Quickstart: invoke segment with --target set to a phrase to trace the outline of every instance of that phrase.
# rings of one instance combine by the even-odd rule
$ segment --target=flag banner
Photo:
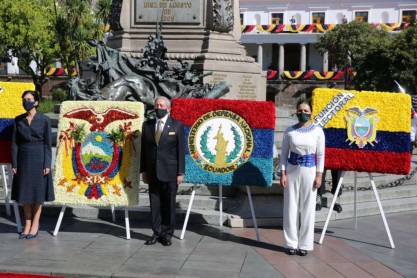
[[[25,111],[22,105],[22,99],[21,97],[24,91],[29,90],[34,90],[35,88],[34,83],[20,82],[0,82],[0,151],[0,163],[7,164],[11,164],[11,142],[14,122],[14,118],[19,115],[25,113]]]
[[[174,99],[172,106],[171,116],[175,119],[182,121],[184,125],[186,152],[186,168],[184,182],[211,185],[223,185],[227,186],[234,185],[271,186],[273,175],[273,152],[275,121],[275,106],[273,102],[256,101],[209,99]]]
[[[317,88],[313,92],[313,117],[317,124],[322,125],[326,137],[325,168],[337,170],[397,174],[408,174],[410,170],[411,156],[410,152],[411,106],[411,97],[407,94],[381,92],[353,91],[346,91],[338,89]]]
[[[138,196],[140,169],[140,135],[143,121],[144,107],[141,102],[89,101],[67,101],[62,103],[60,112],[56,162],[55,166],[54,185],[56,199],[54,203],[62,205],[125,206],[136,206],[138,202]]]

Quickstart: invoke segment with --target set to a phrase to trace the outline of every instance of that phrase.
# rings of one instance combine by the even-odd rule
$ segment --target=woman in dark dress
[[[51,161],[52,157],[51,144],[51,134],[50,119],[41,113],[36,111],[39,100],[39,95],[33,91],[25,91],[22,96],[23,106],[27,112],[15,118],[12,140],[12,168],[14,175],[12,190],[12,199],[21,204],[23,204],[25,221],[25,226],[23,231],[19,238],[25,238],[30,239],[38,236],[39,222],[42,206],[45,201],[54,201],[54,195],[51,171]]]

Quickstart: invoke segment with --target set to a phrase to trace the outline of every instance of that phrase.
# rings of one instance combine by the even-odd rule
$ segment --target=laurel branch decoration
[[[74,138],[76,143],[81,143],[86,135],[87,133],[85,129],[85,124],[81,124],[76,127],[74,131],[72,131],[71,137],[73,137]]]
[[[124,133],[122,129],[120,128],[116,129],[113,129],[109,134],[113,141],[117,144],[118,144],[124,141],[125,139]]]
[[[211,126],[209,126],[203,133],[201,137],[200,146],[205,158],[211,162],[212,163],[216,162],[215,161],[215,155],[211,153],[207,146],[208,135],[211,129]]]
[[[240,136],[238,132],[234,126],[231,127],[231,128],[234,135],[235,147],[231,153],[227,156],[226,163],[231,163],[238,155],[242,149],[242,141]]]

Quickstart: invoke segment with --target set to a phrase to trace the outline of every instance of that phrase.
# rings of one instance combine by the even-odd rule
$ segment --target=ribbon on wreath
[[[136,153],[136,150],[134,140],[139,137],[138,131],[133,131],[131,130],[132,122],[127,122],[129,123],[122,123],[124,124],[119,126],[124,134],[124,145],[126,144],[126,140],[130,142],[133,149]]]

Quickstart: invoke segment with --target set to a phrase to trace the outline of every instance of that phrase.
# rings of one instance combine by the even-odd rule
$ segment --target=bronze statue
[[[161,35],[161,25],[159,24],[157,28],[157,32],[156,36],[149,35],[147,46],[143,50],[143,57],[138,60],[105,46],[103,42],[89,41],[90,45],[96,47],[96,55],[95,59],[84,63],[94,74],[85,80],[77,77],[70,80],[68,84],[71,99],[78,100],[89,100],[140,101],[147,105],[147,116],[152,109],[155,99],[159,96],[164,96],[170,99],[179,98],[219,98],[229,91],[228,85],[224,82],[215,85],[211,84],[202,84],[202,77],[212,74],[211,72],[203,74],[191,69],[188,63],[180,60],[180,67],[174,67],[170,72],[165,54],[167,50]]]

